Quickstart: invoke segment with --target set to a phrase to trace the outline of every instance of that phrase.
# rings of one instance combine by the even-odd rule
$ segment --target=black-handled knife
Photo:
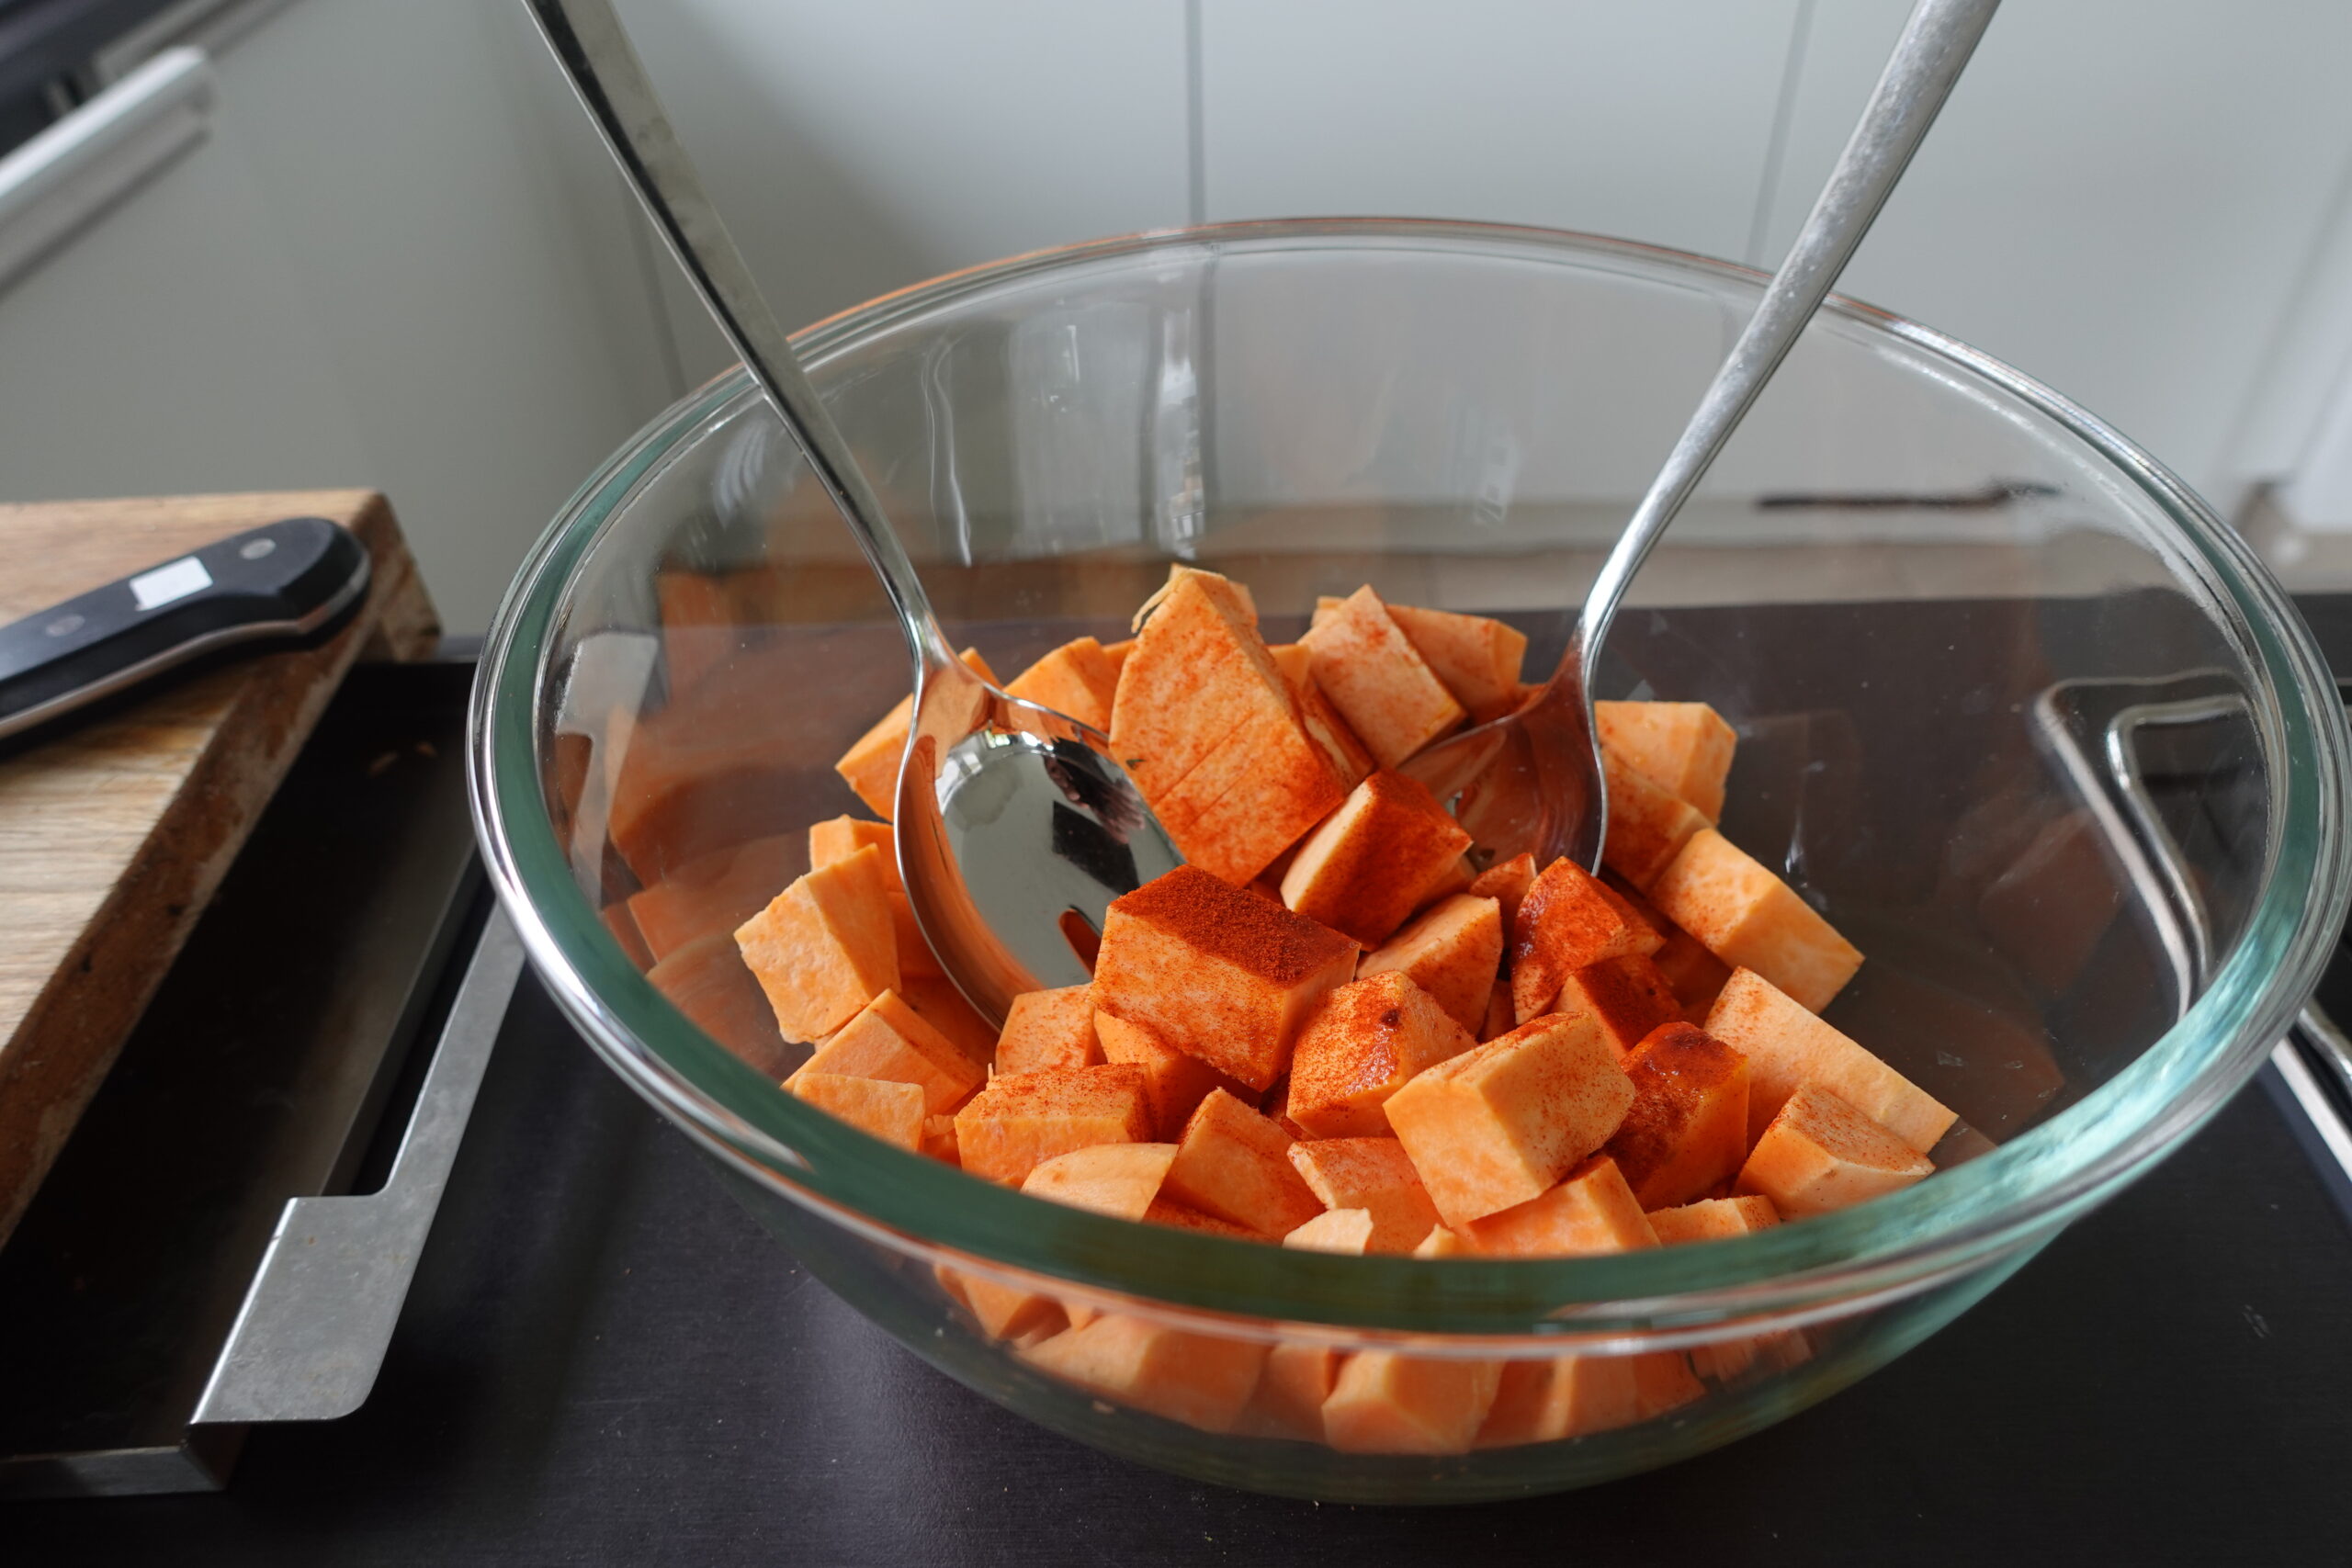
[[[242,531],[0,627],[0,737],[13,735],[214,650],[245,642],[308,637],[358,604],[369,580],[368,550],[350,533],[322,517],[294,517]]]

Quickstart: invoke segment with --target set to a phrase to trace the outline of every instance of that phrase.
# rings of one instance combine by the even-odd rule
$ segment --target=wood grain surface
[[[408,660],[431,651],[439,627],[386,500],[368,491],[341,491],[0,505],[0,622],[15,618],[235,532],[285,516],[318,514],[352,530],[370,550],[375,572],[366,602],[340,633],[314,646],[236,659],[10,741],[0,752],[0,1242],[4,1242],[345,670],[358,658]]]

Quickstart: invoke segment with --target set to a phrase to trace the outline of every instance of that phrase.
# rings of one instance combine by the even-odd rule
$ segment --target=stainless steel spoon
[[[708,198],[608,0],[526,0],[540,28],[646,210],[842,514],[893,604],[915,664],[914,721],[899,778],[895,825],[900,871],[915,917],[948,975],[980,1012],[1000,1022],[1019,992],[1085,982],[1107,902],[1182,862],[1102,734],[1064,715],[1011,696],[977,676],[955,656],[912,565]]]
[[[1607,630],[1630,581],[1817,310],[1906,167],[1996,11],[1999,0],[1919,0],[1833,173],[1761,301],[1594,581],[1559,665],[1546,683],[1520,710],[1437,743],[1402,765],[1454,809],[1480,850],[1498,859],[1531,850],[1542,864],[1565,854],[1597,871],[1605,840],[1607,792],[1594,726],[1590,690]]]

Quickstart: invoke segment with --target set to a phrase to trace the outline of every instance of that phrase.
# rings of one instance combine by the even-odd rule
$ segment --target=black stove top
[[[0,1562],[306,1564],[555,1562],[992,1563],[1541,1562],[2302,1563],[2352,1557],[2352,1500],[2341,1474],[2352,1449],[2352,1193],[2274,1068],[2153,1175],[2063,1235],[2006,1286],[1919,1348],[1825,1404],[1753,1438],[1668,1470],[1566,1496],[1437,1511],[1322,1506],[1231,1493],[1130,1467],[1035,1427],[934,1373],[831,1296],[728,1199],[691,1147],[594,1059],[529,978],[515,994],[380,1378],[363,1409],[338,1422],[253,1429],[228,1490],[218,1495],[76,1499],[0,1505]],[[2306,606],[2339,668],[2352,669],[2352,598]]]

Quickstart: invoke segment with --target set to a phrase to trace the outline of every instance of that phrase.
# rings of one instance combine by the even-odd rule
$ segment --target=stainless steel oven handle
[[[443,1030],[390,1175],[380,1192],[289,1200],[193,1417],[199,1424],[327,1420],[352,1413],[366,1400],[378,1376],[523,964],[522,944],[502,908],[492,907]]]

